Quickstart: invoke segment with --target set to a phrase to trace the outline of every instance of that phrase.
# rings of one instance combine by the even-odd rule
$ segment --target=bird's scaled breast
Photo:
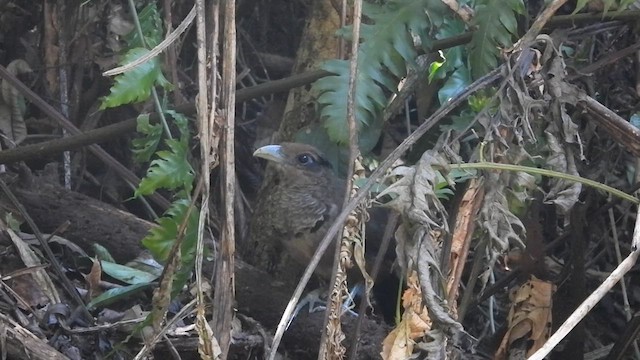
[[[250,227],[250,240],[251,248],[245,250],[249,255],[249,261],[270,271],[279,276],[285,276],[307,266],[323,237],[339,211],[344,195],[344,182],[337,178],[330,165],[318,150],[306,144],[284,143],[279,145],[269,145],[256,150],[254,155],[268,160],[263,185],[259,192]],[[332,259],[333,252],[329,250],[329,258]]]

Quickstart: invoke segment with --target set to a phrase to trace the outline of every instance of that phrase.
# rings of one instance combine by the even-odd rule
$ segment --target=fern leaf
[[[174,202],[162,217],[157,220],[159,227],[153,227],[142,241],[143,245],[150,251],[155,258],[161,261],[165,261],[169,255],[178,234],[178,229],[184,220],[190,203],[187,199],[181,199]],[[184,235],[191,235],[197,228],[198,220],[197,211],[193,211],[191,214],[187,224],[187,230]]]
[[[412,66],[417,55],[412,35],[420,36],[424,47],[428,47],[431,41],[427,35],[432,22],[441,22],[445,9],[441,1],[429,0],[398,0],[382,5],[364,4],[363,14],[371,20],[374,24],[363,24],[361,32],[361,44],[358,56],[358,75],[356,79],[355,113],[361,138],[360,146],[363,153],[369,152],[377,140],[381,126],[380,113],[387,103],[389,94],[395,92],[400,79],[406,75],[409,66]],[[321,106],[320,114],[323,120],[323,124],[332,140],[339,144],[346,144],[348,140],[346,117],[349,71],[348,60],[333,60],[326,63],[322,68],[336,75],[323,78],[314,83],[313,89],[318,95],[318,101]]]
[[[163,30],[161,17],[155,2],[151,2],[138,13],[138,17],[141,29],[144,39],[144,41],[141,40],[139,34],[136,30],[131,31],[125,38],[129,48],[143,47],[144,48],[152,48],[159,44],[163,39]]]
[[[163,217],[157,220],[158,226],[151,229],[147,235],[142,241],[143,245],[151,252],[155,259],[162,261],[166,261],[173,247],[178,236],[178,231],[180,226],[185,220],[190,205],[190,201],[186,199],[181,199],[174,202],[166,212]],[[175,276],[173,286],[174,291],[181,289],[186,282],[193,267],[195,260],[195,255],[197,239],[198,217],[198,212],[195,208],[190,214],[187,220],[187,224],[181,246],[181,264],[179,272]]]
[[[156,153],[158,158],[152,161],[146,176],[142,180],[138,188],[135,192],[135,196],[146,195],[153,193],[159,188],[163,188],[172,190],[177,189],[184,190],[190,194],[195,172],[187,160],[187,143],[180,140],[170,139],[165,141],[170,150],[161,150]]]
[[[125,73],[118,75],[115,79],[115,84],[111,87],[109,95],[104,98],[100,109],[104,109],[121,105],[143,101],[149,97],[153,86],[158,85],[169,89],[171,85],[161,72],[159,59],[155,57],[136,67]],[[147,54],[149,50],[142,48],[136,48],[130,50],[123,59],[122,64],[126,64]]]
[[[188,126],[188,119],[184,114],[176,112],[177,111],[169,109],[164,111],[164,114],[171,116],[173,120],[173,124],[177,127],[181,135],[181,140],[187,145],[189,141],[190,133]]]
[[[488,72],[497,66],[497,59],[500,54],[500,48],[508,47],[512,45],[512,37],[517,34],[517,27],[516,14],[520,14],[524,13],[524,5],[522,0],[480,0],[476,9],[476,14],[473,20],[473,25],[477,26],[470,43],[469,62],[474,78],[480,77]]]
[[[162,126],[159,124],[150,124],[149,119],[149,114],[140,114],[137,119],[137,132],[143,136],[132,141],[133,148],[132,150],[135,160],[140,163],[148,161],[156,150],[161,139],[162,131]]]

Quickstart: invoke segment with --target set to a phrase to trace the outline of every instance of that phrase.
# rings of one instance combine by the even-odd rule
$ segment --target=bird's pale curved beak
[[[267,145],[257,149],[253,154],[253,156],[266,159],[270,161],[281,162],[284,160],[284,155],[282,151],[282,145]]]

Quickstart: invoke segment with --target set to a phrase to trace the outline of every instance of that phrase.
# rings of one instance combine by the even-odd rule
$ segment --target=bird
[[[250,262],[272,274],[279,279],[297,280],[299,274],[305,269],[330,226],[341,210],[346,190],[346,182],[337,176],[331,164],[319,150],[308,144],[284,142],[276,145],[268,145],[258,148],[253,156],[268,160],[264,179],[257,197],[249,229],[249,252]],[[315,273],[322,278],[330,279],[333,263],[333,251],[328,250],[323,257]]]
[[[326,233],[342,209],[346,188],[346,181],[338,176],[322,152],[310,145],[299,143],[282,143],[278,145],[268,145],[258,148],[253,156],[267,160],[267,169],[255,202],[249,228],[249,244],[243,253],[248,262],[270,273],[279,281],[292,286],[296,285]],[[382,314],[391,324],[394,320],[396,298],[388,294],[396,294],[400,279],[391,271],[396,251],[392,248],[387,248],[382,268],[373,290],[378,314]],[[380,249],[383,232],[390,214],[387,210],[380,207],[369,209],[369,220],[366,227],[367,250],[364,256],[368,265],[373,264],[373,259]],[[333,274],[335,242],[324,254],[314,273],[321,288],[327,284]],[[352,268],[347,274],[353,286],[363,279],[358,269]],[[308,299],[299,304],[307,303],[311,304],[318,299]]]

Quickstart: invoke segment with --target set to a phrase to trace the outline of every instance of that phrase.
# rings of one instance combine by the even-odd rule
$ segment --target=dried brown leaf
[[[527,356],[531,355],[543,345],[550,335],[552,322],[552,296],[555,290],[555,286],[552,283],[540,280],[534,276],[511,295],[512,304],[509,312],[508,321],[508,329],[496,353],[495,359],[498,360],[506,359],[511,345],[517,340],[525,338],[530,341],[531,345],[527,350]]]
[[[101,278],[102,272],[102,267],[100,261],[96,258],[94,258],[92,267],[89,274],[84,278],[87,283],[89,288],[88,299],[92,300],[96,297],[102,293],[100,285]]]
[[[403,360],[409,358],[413,352],[414,345],[416,340],[426,335],[431,327],[431,322],[426,307],[423,305],[421,291],[417,273],[414,270],[407,280],[407,288],[404,292],[402,298],[402,304],[404,311],[400,322],[393,331],[388,334],[383,343],[383,350],[381,355],[384,360]]]

